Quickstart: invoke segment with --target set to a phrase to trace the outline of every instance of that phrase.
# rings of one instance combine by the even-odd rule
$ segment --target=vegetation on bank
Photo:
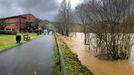
[[[61,67],[60,56],[57,44],[55,43],[54,55],[55,67],[55,75],[61,75]]]
[[[5,35],[1,34],[0,35],[0,52],[7,50],[6,49],[19,45],[17,44],[16,43],[16,38],[15,40],[16,36],[17,35],[7,35],[3,34]],[[37,34],[33,33],[30,33],[29,35],[31,38],[31,40],[37,38]],[[21,39],[21,43],[25,43],[26,41],[23,40],[23,34],[22,33],[18,33],[22,36]]]
[[[70,49],[66,44],[66,43],[63,42],[62,39],[59,38],[59,41],[62,51],[65,62],[66,67],[68,75],[93,75],[93,73],[86,68],[86,67],[82,65],[78,58],[76,54],[72,53]],[[60,62],[59,61],[61,60],[59,60],[60,56],[59,58],[59,53],[57,49],[55,49],[55,52],[58,52],[54,54],[57,54],[54,56],[58,57],[54,59],[57,59],[54,61],[57,61],[58,61],[58,65],[57,62],[56,63],[57,68],[58,66],[58,70],[56,67],[56,73],[57,71],[56,75],[61,75],[57,73],[59,73],[60,68],[59,70],[60,66]]]

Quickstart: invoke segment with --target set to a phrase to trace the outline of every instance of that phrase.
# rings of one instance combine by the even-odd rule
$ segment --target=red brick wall
[[[7,19],[4,19],[5,23],[9,26],[7,28],[10,28],[10,26],[12,27],[12,26],[16,26],[16,27],[14,27],[15,28],[14,30],[18,32],[20,32],[21,29],[23,29],[26,26],[26,22],[32,22],[33,27],[35,24],[34,24],[34,21],[36,20],[36,17],[31,14],[24,14],[24,15],[20,15],[16,17],[13,17],[13,18],[7,18]],[[22,16],[27,18],[21,18],[21,17],[19,17],[19,16]],[[11,25],[13,25],[11,26]]]
[[[19,18],[18,17],[14,18],[6,19],[5,22],[8,26],[12,26],[10,25],[17,26],[15,28],[17,29],[13,29],[18,32],[21,31],[19,30],[25,27],[26,25],[26,20],[23,18]]]

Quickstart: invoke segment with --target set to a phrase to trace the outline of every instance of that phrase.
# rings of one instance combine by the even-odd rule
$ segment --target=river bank
[[[78,57],[82,64],[89,68],[95,75],[134,75],[134,51],[131,52],[131,56],[129,60],[124,60],[112,61],[100,60],[95,57],[94,56],[91,50],[88,49],[88,46],[84,45],[84,34],[82,33],[77,33],[73,35],[71,36],[73,37],[64,37],[62,38],[67,45],[71,48],[72,52],[76,53],[78,56]]]

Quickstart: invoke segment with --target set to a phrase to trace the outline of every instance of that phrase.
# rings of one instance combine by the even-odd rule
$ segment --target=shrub
[[[0,34],[4,34],[11,35],[16,35],[18,33],[14,31],[10,31],[0,30]]]

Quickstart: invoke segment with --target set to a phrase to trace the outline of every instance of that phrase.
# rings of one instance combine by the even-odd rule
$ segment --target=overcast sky
[[[17,15],[29,13],[31,13],[37,17],[41,19],[46,19],[52,21],[54,21],[54,17],[56,14],[60,5],[60,2],[63,0],[0,0],[0,17],[7,17]],[[76,8],[74,7],[77,6],[80,2],[81,4],[82,0],[70,0],[71,2],[72,8]]]

